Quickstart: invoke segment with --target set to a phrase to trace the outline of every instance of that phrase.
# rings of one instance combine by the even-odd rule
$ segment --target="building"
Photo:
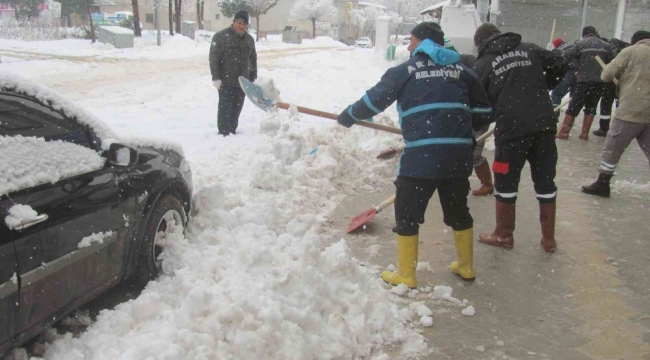
[[[277,5],[270,9],[268,13],[260,17],[259,25],[262,32],[279,34],[288,26],[296,26],[298,31],[302,33],[303,38],[311,38],[312,32],[312,24],[309,20],[289,21],[291,8],[294,0],[280,0]],[[317,23],[317,35],[324,35],[337,37],[345,34],[345,26],[341,26],[346,22],[346,17],[350,10],[358,7],[358,1],[350,1],[332,0],[338,10],[338,14],[320,19]],[[231,25],[233,19],[225,17],[222,13],[217,1],[205,1],[204,6],[203,24],[204,30],[213,31],[218,31]],[[155,28],[154,21],[154,0],[140,0],[140,16],[144,29],[152,30]],[[183,20],[196,21],[196,3],[194,1],[183,6],[185,11],[183,15]],[[168,29],[168,8],[166,3],[160,12],[161,29]],[[257,25],[257,18],[250,18],[250,26],[254,29]],[[117,2],[126,0],[112,0]]]

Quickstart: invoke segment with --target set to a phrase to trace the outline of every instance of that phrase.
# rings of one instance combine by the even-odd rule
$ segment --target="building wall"
[[[303,33],[303,37],[311,37],[312,29],[312,25],[309,20],[289,21],[290,12],[293,4],[293,0],[281,0],[265,15],[260,16],[260,28],[262,32],[273,33],[280,33],[284,30],[285,26],[297,26],[297,31]],[[206,1],[204,9],[204,29],[210,31],[219,31],[231,25],[233,19],[225,17],[221,12],[220,8],[217,1]],[[153,4],[153,0],[140,0],[140,15],[142,24],[145,29],[152,30],[155,28],[153,20],[154,9]],[[337,0],[335,2],[339,8],[339,14],[327,17],[318,20],[332,23],[332,25],[338,25],[338,21],[343,18],[344,12],[342,10],[344,6],[344,2]],[[160,8],[161,18],[161,29],[168,29],[168,8],[165,6]],[[197,21],[195,10],[194,12],[183,14],[183,20]],[[250,27],[255,28],[257,23],[255,18],[250,18]],[[329,35],[329,31],[320,31],[316,34]],[[150,14],[149,18],[150,22],[148,22],[146,14]],[[117,0],[120,1],[130,1],[131,0]],[[351,1],[353,4],[359,1]]]
[[[583,9],[583,1],[569,0],[501,0],[501,15],[499,19],[499,26],[502,31],[511,31],[521,34],[525,42],[532,42],[544,47],[549,42],[552,29],[553,19],[557,20],[556,31],[556,37],[561,37],[566,40],[572,41],[580,38]],[[618,0],[588,0],[586,24],[596,27],[604,38],[612,38],[614,34],[617,10]],[[641,29],[650,29],[650,2],[639,0],[628,0],[628,8],[625,21],[623,40],[629,41],[634,32]]]

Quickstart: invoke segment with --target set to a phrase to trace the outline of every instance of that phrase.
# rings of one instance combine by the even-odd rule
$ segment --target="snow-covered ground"
[[[347,192],[378,189],[394,179],[397,161],[377,161],[377,153],[401,141],[399,137],[363,128],[345,129],[332,121],[284,112],[266,114],[247,101],[243,111],[237,135],[224,138],[217,135],[216,119],[217,93],[212,87],[207,62],[208,43],[175,38],[160,49],[146,44],[150,37],[139,41],[135,49],[125,51],[71,40],[42,44],[0,41],[0,53],[5,49],[64,55],[113,56],[116,61],[108,62],[45,58],[0,64],[0,70],[10,71],[44,83],[89,109],[122,136],[164,138],[181,143],[192,168],[195,193],[193,213],[185,238],[179,230],[165,245],[163,268],[168,275],[150,283],[138,298],[119,305],[113,310],[102,312],[95,323],[79,336],[64,335],[45,347],[44,360],[112,359],[319,359],[386,358],[383,346],[390,343],[400,343],[400,359],[430,352],[418,328],[432,325],[425,305],[405,306],[408,301],[385,288],[379,279],[377,266],[362,266],[352,255],[339,230],[326,227],[325,219]],[[371,50],[339,50],[340,43],[318,38],[311,47],[279,44],[274,38],[269,45],[260,45],[260,76],[274,79],[284,101],[337,113],[356,100],[391,66]],[[394,107],[374,120],[395,126],[397,113]]]

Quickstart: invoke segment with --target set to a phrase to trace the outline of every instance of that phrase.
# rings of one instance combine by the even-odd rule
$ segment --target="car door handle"
[[[47,214],[43,214],[39,215],[35,218],[31,220],[24,222],[15,226],[14,227],[15,230],[22,230],[33,226],[42,222],[46,221],[49,217]]]

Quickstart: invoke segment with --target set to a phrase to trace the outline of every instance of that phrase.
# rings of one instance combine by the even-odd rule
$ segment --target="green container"
[[[394,45],[389,45],[389,46],[386,53],[386,60],[390,61],[394,61],[395,59],[396,47],[398,46]]]

